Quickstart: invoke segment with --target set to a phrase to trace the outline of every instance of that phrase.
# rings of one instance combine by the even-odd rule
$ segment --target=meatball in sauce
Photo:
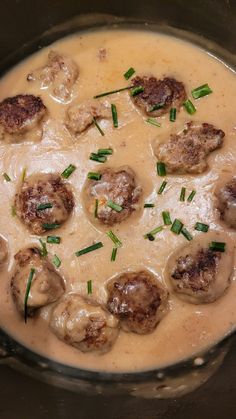
[[[75,135],[81,133],[94,123],[94,119],[98,120],[111,118],[111,112],[110,108],[105,104],[101,102],[89,100],[79,104],[73,104],[68,108],[67,113],[66,125],[70,132]]]
[[[220,219],[229,227],[236,230],[236,177],[231,177],[215,192],[216,198],[217,198],[216,207],[219,211],[220,215]]]
[[[2,270],[2,269],[6,263],[8,258],[8,249],[6,240],[1,236],[0,237],[0,270]]]

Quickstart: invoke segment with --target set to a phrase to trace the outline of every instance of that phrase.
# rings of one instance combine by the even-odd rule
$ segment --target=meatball
[[[69,217],[74,207],[74,198],[70,186],[61,179],[60,175],[56,174],[50,174],[40,173],[29,177],[21,184],[19,192],[15,196],[15,206],[17,215],[32,233],[39,235],[51,229],[54,229],[61,226]]]
[[[19,312],[22,314],[24,313],[24,303],[28,280],[31,269],[35,269],[35,271],[31,285],[27,305],[27,314],[32,317],[35,314],[36,310],[58,300],[64,292],[65,288],[63,280],[59,274],[55,270],[52,264],[46,258],[41,256],[40,249],[35,247],[20,250],[15,256],[15,265],[11,280],[11,293],[15,304]]]
[[[215,233],[206,235],[208,237],[198,237],[189,244],[178,250],[170,259],[167,266],[167,275],[169,278],[174,292],[178,294],[180,298],[194,304],[210,303],[221,297],[230,284],[230,279],[233,268],[233,246],[230,240],[223,234],[218,235]],[[209,247],[211,241],[218,241],[227,243],[225,252],[215,251]]]
[[[8,257],[8,253],[7,244],[6,240],[2,237],[0,235],[0,270],[2,269],[6,262]]]
[[[221,130],[215,128],[212,124],[203,123],[199,126],[194,126],[193,122],[187,123],[187,128],[180,134],[171,135],[170,140],[166,143],[157,144],[154,151],[157,158],[166,165],[166,169],[168,173],[187,174],[196,174],[204,172],[208,168],[207,158],[210,153],[222,146],[225,133]]]
[[[220,212],[220,216],[223,221],[230,227],[234,229],[236,229],[236,177],[235,177],[233,178],[232,178],[223,186],[216,192],[217,202],[217,207]]]
[[[185,88],[183,83],[178,81],[173,78],[166,77],[162,80],[158,80],[154,77],[143,76],[143,77],[137,76],[132,79],[132,86],[136,87],[141,86],[145,89],[143,92],[138,94],[135,96],[131,96],[134,103],[136,105],[144,111],[148,115],[156,117],[165,114],[169,111],[171,107],[175,107],[179,110],[186,98],[186,93]],[[158,106],[155,109],[155,105],[160,105]]]
[[[58,338],[62,340],[66,343],[75,347],[83,352],[89,352],[94,351],[104,353],[109,351],[117,338],[119,332],[118,325],[118,321],[110,314],[106,312],[100,307],[95,305],[91,305],[77,294],[69,294],[65,299],[57,304],[52,314],[50,325],[52,330]]]
[[[94,122],[94,118],[98,119],[107,118],[111,117],[111,112],[109,107],[102,103],[97,101],[88,100],[88,101],[76,105],[72,105],[68,108],[67,115],[66,125],[72,134],[79,134],[86,130]]]
[[[46,65],[34,71],[27,76],[27,80],[30,82],[35,81],[39,81],[41,85],[41,88],[47,88],[52,85],[52,90],[54,97],[62,101],[66,101],[70,99],[73,87],[79,75],[78,65],[70,58],[66,56],[55,51],[50,51],[48,55],[48,61]]]
[[[147,334],[153,332],[157,325],[167,312],[168,302],[168,292],[161,283],[157,280],[153,274],[145,270],[135,272],[126,272],[119,275],[109,281],[107,285],[108,296],[107,305],[107,309],[120,320],[123,330],[140,334]]]
[[[100,171],[101,179],[97,181],[93,180],[88,181],[85,188],[85,195],[86,205],[90,213],[94,214],[94,210],[95,200],[98,199],[97,218],[102,224],[111,225],[122,222],[124,220],[133,212],[138,208],[138,202],[140,199],[142,192],[141,187],[136,185],[135,174],[131,168],[125,166],[114,170],[116,169],[107,168]],[[113,209],[109,205],[111,202],[119,206],[118,210]]]
[[[7,98],[3,100],[0,104],[0,129],[1,137],[3,138],[7,135],[14,136],[12,135],[24,134],[29,131],[35,128],[39,125],[46,113],[46,107],[43,103],[40,97],[35,97],[37,96],[26,94],[28,95],[19,95],[12,97]]]

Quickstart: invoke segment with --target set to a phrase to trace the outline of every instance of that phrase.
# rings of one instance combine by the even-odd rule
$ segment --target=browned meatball
[[[117,276],[108,282],[107,287],[108,294],[107,309],[120,320],[121,326],[125,331],[138,333],[139,334],[147,334],[153,332],[157,325],[167,312],[168,302],[168,292],[152,273],[142,270],[144,271],[132,272],[126,272]]]
[[[87,352],[96,351],[102,353],[108,352],[111,348],[117,338],[119,332],[118,325],[118,321],[111,315],[98,306],[92,305],[87,302],[77,294],[69,294],[65,299],[57,304],[52,314],[50,325],[52,330],[56,335],[60,339],[66,343],[75,347],[83,352]]]
[[[12,97],[7,98],[3,100],[0,104],[0,131],[3,138],[6,134],[10,135],[23,134],[32,129],[37,127],[42,120],[46,113],[46,108],[41,99],[35,96],[27,94],[28,95],[19,95]]]
[[[58,300],[64,292],[65,286],[62,278],[55,270],[52,264],[46,258],[41,256],[40,250],[36,247],[20,250],[15,256],[15,265],[11,280],[11,291],[13,299],[19,312],[22,314],[24,313],[24,304],[28,280],[31,269],[35,269],[35,271],[31,285],[27,305],[28,310],[27,311],[28,316],[34,316],[36,309],[40,308]]]
[[[211,233],[206,236],[197,238],[190,243],[179,250],[172,256],[167,266],[167,274],[171,282],[174,291],[183,299],[195,304],[208,303],[212,302],[221,297],[230,284],[230,279],[233,268],[233,246],[231,242],[225,234],[216,235],[216,233]],[[227,243],[225,252],[214,251],[209,248],[210,241],[218,241]]]
[[[0,235],[0,270],[2,269],[6,262],[8,257],[8,251],[7,244],[6,240],[2,237]]]
[[[66,125],[72,134],[79,134],[86,130],[89,126],[93,124],[94,118],[98,119],[111,118],[111,112],[110,108],[103,103],[96,101],[89,100],[80,104],[72,105],[68,108],[67,115]]]
[[[217,207],[220,212],[220,216],[223,221],[230,227],[234,229],[236,229],[236,177],[235,177],[233,178],[232,178],[223,186],[216,192],[217,202]]]
[[[69,184],[63,181],[59,174],[50,174],[40,173],[29,177],[21,184],[19,192],[15,196],[15,204],[17,215],[32,233],[39,235],[46,231],[60,227],[69,217],[74,207],[74,198]],[[50,228],[50,223],[53,226]],[[43,209],[45,205],[47,208]]]
[[[159,161],[165,163],[167,172],[169,173],[186,174],[196,174],[204,172],[208,168],[207,158],[210,153],[222,146],[225,133],[221,130],[216,128],[212,125],[205,123],[195,127],[192,122],[187,124],[187,128],[180,134],[171,135],[170,139],[167,143],[156,144],[154,152]]]
[[[94,211],[95,200],[98,199],[97,219],[102,223],[108,225],[113,225],[121,222],[127,218],[133,212],[138,208],[138,203],[142,194],[142,188],[136,184],[135,174],[132,169],[127,166],[126,166],[116,169],[107,168],[98,172],[101,174],[101,179],[97,181],[93,180],[89,180],[86,184],[85,189],[85,202],[88,210],[92,215]],[[121,207],[121,210],[117,211],[108,206],[110,201]]]
[[[51,84],[53,95],[58,99],[64,101],[70,99],[73,87],[79,75],[78,65],[70,58],[66,56],[55,51],[50,51],[48,55],[48,61],[46,65],[40,68],[35,70],[27,76],[27,80],[30,82],[38,80],[40,83],[42,88],[48,88]]]
[[[134,87],[142,86],[145,90],[143,92],[138,94],[135,96],[131,96],[134,103],[144,111],[147,115],[154,116],[160,116],[168,112],[172,106],[179,109],[182,105],[186,98],[186,93],[185,88],[183,83],[178,81],[173,78],[166,77],[162,80],[158,80],[154,77],[143,76],[143,77],[137,76],[131,80]],[[156,110],[155,105],[159,105]]]

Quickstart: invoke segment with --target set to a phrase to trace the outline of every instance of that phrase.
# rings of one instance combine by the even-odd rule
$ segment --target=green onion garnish
[[[149,233],[148,232],[145,236],[145,238],[146,238],[150,241],[154,241],[155,239],[155,237]]]
[[[154,104],[148,111],[148,112],[152,112],[163,108],[164,107],[164,103],[156,103],[158,104]]]
[[[44,204],[39,204],[36,209],[38,211],[44,210],[50,208],[54,207],[53,206],[51,203],[46,203]]]
[[[196,109],[192,102],[188,99],[183,103],[183,105],[188,113],[192,115],[193,114],[196,112]]]
[[[185,200],[186,188],[184,187],[181,188],[180,196],[179,200],[182,202],[186,201]]]
[[[135,72],[134,68],[132,67],[130,67],[124,74],[124,78],[127,80],[131,78]]]
[[[90,280],[88,281],[87,282],[87,294],[92,294],[92,281]]]
[[[213,92],[211,88],[210,88],[208,84],[204,84],[192,90],[191,92],[194,99],[197,99],[210,94]]]
[[[159,176],[166,176],[166,170],[165,163],[161,162],[157,162],[157,172]]]
[[[133,97],[143,92],[144,92],[144,87],[142,86],[136,86],[138,87],[134,87],[131,91],[131,96],[133,96]]]
[[[99,155],[95,153],[91,153],[89,158],[91,158],[89,159],[100,163],[105,163],[107,161],[107,157],[104,155]]]
[[[195,227],[194,226],[195,230],[203,232],[208,232],[209,228],[209,225],[199,222],[196,222]]]
[[[196,193],[196,192],[197,191],[193,190],[192,191],[188,197],[187,200],[188,202],[192,202],[193,199]]]
[[[24,182],[26,177],[26,173],[27,169],[25,167],[22,172],[21,180],[23,184],[23,182]]]
[[[3,176],[6,181],[9,182],[11,181],[11,179],[7,173],[3,173]]]
[[[99,125],[95,117],[93,119],[94,124],[102,136],[106,135],[105,134],[104,132]]]
[[[209,246],[210,249],[214,251],[224,252],[225,250],[226,243],[222,242],[211,242]]]
[[[112,148],[108,148],[106,149],[98,149],[97,154],[100,156],[108,155],[112,155],[113,154],[113,150]]]
[[[110,95],[124,91],[133,88],[133,86],[130,86],[123,88],[111,91],[110,91],[96,95],[94,96],[95,100],[97,98],[103,97],[109,95]]]
[[[62,239],[58,236],[47,236],[47,243],[54,244],[60,244],[61,240]]]
[[[169,119],[171,122],[175,122],[176,120],[176,111],[177,113],[176,108],[171,108],[170,110],[170,114]]]
[[[170,216],[170,215],[169,211],[163,211],[162,213],[163,221],[165,225],[171,225],[172,223]]]
[[[95,218],[98,218],[98,208],[99,200],[97,199],[95,199],[94,215]]]
[[[32,283],[33,278],[35,273],[35,269],[33,267],[30,271],[29,277],[27,283],[25,295],[24,304],[24,319],[26,324],[27,322],[28,313],[28,309],[27,305],[30,291]]]
[[[158,127],[161,127],[161,124],[154,118],[147,118],[146,121],[148,123]]]
[[[144,208],[151,208],[155,207],[155,204],[151,203],[145,203],[144,206]]]
[[[124,208],[110,200],[108,200],[106,204],[106,206],[110,207],[112,209],[117,212],[121,212],[123,209]]]
[[[98,249],[102,247],[103,247],[103,243],[102,242],[98,242],[81,250],[76,252],[75,255],[78,257],[93,251]]]
[[[179,235],[183,227],[183,223],[180,220],[176,219],[175,219],[171,227],[171,231],[176,234]]]
[[[46,230],[56,229],[60,227],[61,225],[57,223],[44,223],[43,225],[42,223],[42,228]]]
[[[115,104],[111,104],[111,108],[113,123],[114,128],[118,128],[118,119],[117,108]]]
[[[40,245],[41,243],[42,249],[41,248],[40,253],[42,257],[46,257],[48,253],[46,245],[45,241],[44,243],[42,239],[39,239]]]
[[[72,164],[70,164],[61,174],[62,177],[66,179],[68,179],[71,175],[76,169],[76,168],[77,167]]]
[[[93,180],[97,180],[97,181],[101,179],[102,175],[100,173],[94,172],[89,172],[87,176],[88,179]]]
[[[52,261],[54,265],[58,268],[60,267],[61,263],[61,261],[59,257],[55,254],[53,260]]]
[[[12,205],[11,208],[11,214],[13,217],[16,216],[17,212],[16,214],[16,207]]]
[[[184,227],[181,229],[181,234],[189,241],[190,241],[194,238],[193,237],[189,231]]]
[[[114,247],[112,251],[111,257],[111,261],[115,261],[117,253],[118,248],[116,247]]]
[[[153,238],[155,235],[163,230],[163,226],[159,226],[157,227],[151,231],[145,234],[144,236],[145,240],[147,238],[150,240],[151,235]],[[151,241],[153,240],[152,238]]]
[[[158,194],[162,194],[162,193],[164,190],[167,184],[167,181],[163,181],[158,191]]]
[[[121,247],[122,245],[122,243],[116,235],[110,230],[111,231],[109,231],[106,233],[108,237],[112,240],[116,247]]]

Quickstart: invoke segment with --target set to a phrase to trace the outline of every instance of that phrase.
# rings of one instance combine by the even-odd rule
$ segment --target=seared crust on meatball
[[[126,166],[117,169],[107,168],[98,172],[101,174],[101,179],[97,181],[93,180],[90,180],[86,182],[84,193],[85,193],[85,203],[88,210],[91,214],[94,214],[94,210],[95,200],[98,199],[97,218],[102,224],[111,225],[122,222],[124,220],[133,212],[138,209],[138,202],[140,199],[142,192],[141,187],[136,184],[135,174],[131,168]],[[118,205],[123,209],[119,211],[114,210],[108,206],[109,200]]]
[[[178,295],[181,298],[195,304],[210,303],[221,297],[230,284],[230,279],[233,268],[233,244],[223,235],[217,236],[213,234],[202,238],[197,238],[179,250],[173,255],[168,264],[167,270],[167,274],[171,282],[173,289]],[[226,252],[221,252],[212,250],[208,247],[211,241],[219,241],[226,242]]]
[[[187,97],[184,85],[182,82],[180,82],[173,78],[166,77],[162,80],[158,80],[154,77],[143,76],[144,77],[137,76],[131,80],[134,87],[142,86],[145,90],[143,92],[138,94],[135,96],[131,96],[134,103],[136,105],[144,111],[147,115],[154,116],[160,116],[168,112],[171,107],[180,108]],[[152,110],[153,105],[161,105],[159,109]]]
[[[42,101],[40,97],[35,97],[37,96],[26,94],[28,95],[19,95],[12,97],[7,98],[3,100],[0,104],[0,128],[3,135],[6,134],[14,135],[15,134],[22,134],[36,127],[40,122],[46,113],[46,108]]]
[[[31,247],[19,251],[15,256],[15,265],[11,280],[11,293],[15,304],[19,312],[22,314],[24,313],[24,303],[28,280],[31,269],[35,269],[35,271],[31,285],[30,291],[27,303],[27,314],[32,317],[35,314],[36,310],[58,300],[64,292],[65,288],[63,280],[59,274],[55,270],[53,265],[49,262],[47,258],[41,256],[39,248],[35,247]]]
[[[187,124],[187,128],[180,134],[171,135],[169,141],[165,143],[157,144],[154,151],[157,158],[166,165],[166,169],[168,173],[187,174],[196,174],[204,172],[208,168],[207,159],[208,155],[215,150],[221,148],[225,134],[221,129],[216,129],[213,125],[206,123],[196,126],[191,122]]]
[[[58,338],[62,340],[66,343],[75,347],[83,352],[88,352],[95,351],[100,353],[104,353],[109,351],[117,338],[119,332],[118,325],[118,321],[110,314],[104,311],[101,307],[90,304],[77,294],[69,294],[66,298],[57,304],[52,314],[50,325],[51,328]]]
[[[220,217],[227,225],[228,226],[234,229],[236,229],[236,177],[235,177],[233,178],[232,178],[223,186],[216,192],[217,202],[216,206],[220,212]]]
[[[126,272],[117,276],[108,282],[107,287],[108,294],[107,309],[120,320],[123,330],[140,334],[147,334],[153,332],[157,325],[167,312],[168,302],[168,292],[152,273],[145,270],[135,272]]]
[[[46,231],[50,230],[49,226],[45,226],[45,224],[55,224],[59,227],[69,218],[74,206],[74,198],[69,184],[62,180],[61,176],[57,174],[49,174],[41,173],[28,177],[21,185],[19,191],[15,196],[15,202],[16,212],[18,216],[31,232],[38,235],[42,234]],[[43,209],[39,207],[45,204],[49,204],[50,207]],[[51,228],[55,229],[55,226]]]
[[[72,134],[79,134],[86,130],[89,126],[93,124],[94,118],[99,119],[110,118],[111,114],[110,108],[101,102],[89,100],[88,101],[75,105],[71,105],[68,109],[67,114],[66,125],[69,130]]]
[[[8,252],[7,243],[5,239],[1,236],[0,237],[0,270],[2,269],[6,262],[8,257]]]
[[[28,74],[27,79],[29,82],[38,80],[41,84],[41,88],[48,88],[51,84],[54,97],[60,100],[65,101],[70,99],[73,87],[79,75],[78,65],[70,58],[66,56],[55,51],[50,51],[48,55],[48,61],[46,65]]]

